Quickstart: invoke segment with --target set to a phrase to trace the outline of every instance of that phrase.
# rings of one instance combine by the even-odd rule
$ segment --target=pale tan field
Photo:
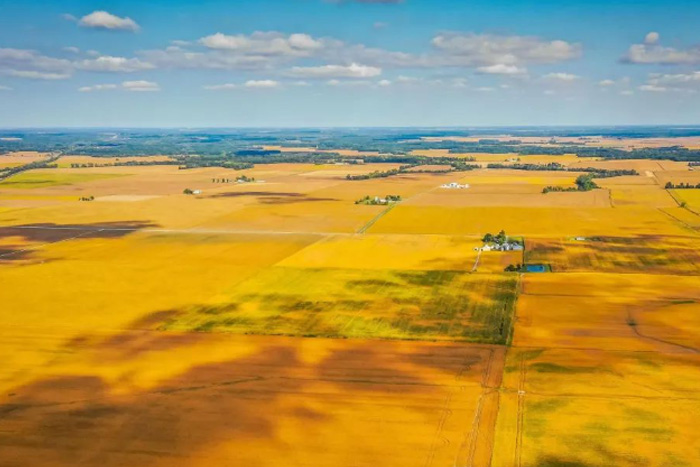
[[[0,183],[0,437],[0,466],[99,466],[446,466],[700,466],[700,446],[695,427],[700,399],[700,218],[694,190],[664,190],[665,181],[690,181],[687,170],[669,161],[599,161],[566,156],[521,156],[521,163],[561,162],[582,167],[635,168],[641,175],[598,179],[601,190],[541,194],[545,185],[572,186],[578,173],[483,169],[445,174],[414,173],[352,182],[345,177],[396,168],[396,164],[334,165],[270,164],[239,171],[217,168],[179,170],[176,166],[111,166],[70,169],[70,163],[94,163],[92,158],[59,158],[59,168],[28,171]],[[477,251],[482,235],[502,230],[525,241],[525,251]],[[355,205],[358,198],[400,194],[402,202],[389,205]],[[537,274],[504,272],[507,265],[546,264],[552,272]],[[452,181],[471,185],[462,191],[439,188]],[[256,183],[218,183],[245,174]],[[202,191],[195,195],[183,195],[184,188]]]

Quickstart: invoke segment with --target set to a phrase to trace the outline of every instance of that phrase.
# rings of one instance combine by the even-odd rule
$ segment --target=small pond
[[[525,272],[532,273],[543,273],[548,272],[551,270],[549,266],[544,264],[526,264],[524,268]]]

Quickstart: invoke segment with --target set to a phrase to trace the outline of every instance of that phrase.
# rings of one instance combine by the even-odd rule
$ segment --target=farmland
[[[604,160],[566,156],[461,153],[480,167],[451,173],[402,172],[387,178],[351,179],[347,177],[399,168],[395,162],[254,163],[251,168],[179,167],[167,156],[121,157],[60,156],[55,167],[27,170],[0,181],[0,442],[0,466],[71,465],[420,466],[698,466],[700,443],[695,427],[700,411],[700,189],[665,189],[666,182],[700,182],[684,161]],[[542,193],[544,186],[570,187],[588,167],[635,171],[639,174],[596,179],[598,190]],[[503,231],[524,242],[523,250],[481,251],[483,234]],[[485,165],[515,157],[523,164],[559,163],[575,171],[495,169]],[[14,167],[47,157],[36,152],[0,155],[0,167]],[[354,204],[359,198],[398,195],[402,201],[386,205]],[[546,273],[505,272],[506,267],[523,263],[545,265]],[[353,160],[370,152],[350,148],[328,151]],[[445,157],[446,149],[417,149],[427,157]],[[301,149],[269,145],[264,149],[296,153]],[[452,190],[441,186],[453,182],[469,187]]]

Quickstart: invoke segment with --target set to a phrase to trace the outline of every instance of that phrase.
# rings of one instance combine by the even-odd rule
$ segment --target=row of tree
[[[486,165],[488,169],[511,169],[531,171],[554,171],[577,172],[585,172],[595,174],[597,178],[604,178],[627,175],[640,175],[635,169],[617,169],[613,170],[593,167],[579,168],[573,167],[568,167],[556,162],[544,164],[527,163],[523,164],[518,163],[514,164],[492,163]]]
[[[665,189],[700,189],[700,183],[694,185],[689,183],[681,183],[675,184],[669,181],[665,185]]]

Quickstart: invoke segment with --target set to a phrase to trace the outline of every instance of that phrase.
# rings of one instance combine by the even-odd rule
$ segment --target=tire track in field
[[[518,383],[518,390],[517,395],[518,399],[517,410],[516,438],[514,458],[514,466],[519,467],[522,465],[522,449],[523,427],[524,420],[525,392],[525,386],[527,367],[525,363],[525,357],[521,353],[519,366],[520,368],[520,377]]]
[[[505,348],[490,349],[488,362],[482,380],[483,391],[479,398],[470,436],[468,450],[468,456],[464,467],[490,467],[495,437],[495,429],[500,401],[500,394],[497,389],[500,386],[505,358]]]

